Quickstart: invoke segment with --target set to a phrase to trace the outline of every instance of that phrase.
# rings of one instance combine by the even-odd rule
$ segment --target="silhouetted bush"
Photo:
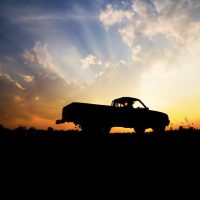
[[[53,128],[52,127],[48,127],[47,132],[49,133],[53,133]]]
[[[37,131],[35,127],[30,127],[27,131],[27,136],[29,136],[37,134]]]
[[[14,131],[15,131],[17,137],[18,136],[25,136],[27,132],[27,130],[26,126],[19,125]]]
[[[192,128],[194,127],[185,128],[181,126],[176,130],[169,130],[165,132],[157,134],[153,132],[139,135],[134,133],[111,133],[106,136],[104,134],[96,136],[95,137],[95,133],[90,133],[89,135],[85,135],[82,131],[72,130],[67,131],[63,130],[55,130],[51,127],[48,127],[47,130],[40,130],[33,127],[28,128],[25,126],[20,125],[15,129],[11,130],[6,128],[2,125],[0,125],[0,144],[18,143],[23,144],[35,143],[40,144],[69,144],[78,143],[76,144],[85,143],[83,144],[92,143],[114,144],[116,143],[121,144],[125,143],[134,144],[200,144],[200,130]]]

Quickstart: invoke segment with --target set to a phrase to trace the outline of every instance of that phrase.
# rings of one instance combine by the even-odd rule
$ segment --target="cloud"
[[[82,66],[83,69],[87,69],[91,67],[92,66],[101,66],[101,69],[112,68],[114,68],[122,64],[126,65],[126,61],[122,60],[120,60],[116,62],[115,62],[112,60],[101,60],[95,56],[90,54],[90,55],[87,56],[81,59],[80,59]]]
[[[8,126],[12,125],[17,126],[16,121],[29,125],[33,118],[38,117],[42,119],[54,120],[59,117],[62,107],[68,102],[71,95],[79,89],[72,84],[68,84],[58,75],[54,73],[51,73],[45,76],[44,72],[38,72],[34,77],[34,81],[27,85],[26,89],[24,89],[17,84],[9,75],[0,75],[0,107],[1,113],[0,118],[0,122]]]
[[[15,121],[16,117],[16,116],[21,117],[23,116],[25,111],[23,105],[23,101],[22,94],[28,89],[26,89],[20,85],[17,81],[12,78],[11,77],[9,74],[0,72],[0,108],[1,112],[0,119],[0,123],[5,124],[9,124],[10,121]]]
[[[134,74],[132,68],[131,70],[126,68],[123,67],[125,66],[121,66],[113,70],[114,69],[109,69],[103,73],[98,74],[92,84],[88,85],[89,86],[85,88],[83,93],[81,97],[83,100],[87,98],[86,102],[87,101],[92,101],[96,102],[105,103],[107,104],[111,102],[111,100],[117,97],[124,96],[124,95],[129,96],[133,96],[133,94],[136,95],[136,89],[138,85],[138,77],[137,73]],[[122,77],[126,77],[125,79]]]
[[[111,26],[115,24],[118,24],[128,20],[131,20],[133,15],[134,15],[134,13],[130,11],[125,11],[120,9],[116,10],[118,9],[113,9],[112,5],[110,4],[109,4],[105,7],[107,8],[103,11],[101,11],[99,18],[102,23],[103,23],[105,27],[109,28]]]
[[[142,96],[150,101],[155,102],[158,106],[167,101],[172,103],[175,102],[178,104],[183,99],[189,99],[193,96],[199,97],[200,93],[197,87],[200,83],[199,81],[200,65],[200,21],[199,14],[200,2],[195,0],[185,1],[178,0],[176,1],[170,0],[156,1],[140,0],[133,0],[131,8],[126,8],[123,12],[127,11],[132,13],[132,18],[128,19],[115,17],[113,10],[117,13],[122,9],[118,9],[113,5],[105,8],[100,14],[100,16],[109,12],[109,16],[106,20],[99,19],[103,25],[110,28],[105,30],[113,33],[117,29],[116,33],[120,36],[121,40],[130,52],[132,63],[127,63],[128,69],[126,67],[117,69],[121,72],[121,78],[124,74],[125,80],[121,81],[120,77],[116,71],[109,75],[110,79],[105,74],[97,81],[101,84],[104,83],[104,87],[109,88],[112,92],[116,94],[120,91],[129,93],[132,86],[132,94],[137,94]],[[115,85],[116,91],[113,91],[110,86],[111,82]],[[171,116],[175,115],[172,111]],[[109,23],[109,17],[112,20]],[[129,87],[128,90],[125,86]],[[103,89],[101,92],[104,93]]]
[[[30,83],[34,80],[34,76],[29,75],[25,75],[21,74],[20,75],[23,79],[25,81]]]
[[[102,71],[96,74],[95,75],[95,79],[97,79],[103,75],[105,73]]]
[[[125,95],[129,96],[133,96],[131,94],[135,92],[135,88],[137,88],[138,80],[138,75],[137,70],[135,70],[127,63],[123,60],[119,60],[115,61],[111,60],[104,60],[106,61],[102,61],[102,66],[101,71],[94,74],[94,79],[89,82],[88,83],[82,92],[79,93],[79,98],[86,102],[98,102],[104,104],[109,102],[114,98]]]
[[[132,48],[132,58],[134,61],[138,60],[139,56],[137,56],[141,54],[141,51],[142,49],[140,45],[136,45],[136,46]]]
[[[26,51],[23,52],[22,56],[25,60],[27,62],[33,62],[37,63],[43,67],[43,68],[52,69],[55,67],[55,63],[54,65],[52,57],[49,51],[47,43],[42,44],[39,40],[35,45],[31,51],[26,50]]]
[[[148,23],[150,18],[152,18],[153,20],[154,7],[146,1],[135,0],[132,4],[132,8],[130,10],[130,8],[126,10],[118,9],[113,9],[112,5],[108,4],[104,11],[101,12],[99,16],[100,21],[102,22],[104,26],[109,27],[110,27],[117,24],[119,25],[119,29],[118,30],[122,38],[122,40],[127,46],[131,48],[134,44],[134,40],[136,39],[136,36],[141,35],[141,31],[142,31],[146,23]]]
[[[105,68],[114,68],[116,65],[111,61],[106,61],[104,64]]]
[[[94,65],[101,65],[102,64],[100,60],[99,60],[94,56],[90,54],[91,55],[86,56],[86,57],[81,59],[80,62],[81,60],[81,65],[83,69],[87,69]]]
[[[41,75],[39,76],[43,79],[49,78],[50,79],[57,79],[57,77],[58,77],[64,81],[68,85],[70,85],[72,81],[67,78],[66,77],[66,76],[62,74],[62,70],[61,72],[59,65],[58,67],[59,60],[57,56],[52,54],[50,48],[49,48],[47,43],[43,43],[39,41],[37,41],[31,51],[26,50],[22,53],[22,57],[24,60],[26,65],[33,69],[31,70],[36,72],[35,76]],[[33,82],[35,79],[34,75],[22,75],[21,73],[21,75],[26,82]]]
[[[35,101],[39,101],[41,99],[37,96],[33,99],[35,99]]]
[[[3,58],[9,62],[16,62],[16,61],[13,57],[9,56],[3,56]]]
[[[117,61],[115,62],[111,60],[109,60],[104,62],[103,63],[103,67],[104,65],[105,69],[111,69],[116,68],[120,66],[122,66],[126,64],[126,61],[122,60]]]
[[[108,73],[112,73],[120,67],[125,67],[126,63],[126,61],[122,59],[121,60],[117,60],[109,59],[102,60],[93,55],[89,55],[85,57],[81,59],[80,58],[82,65],[82,69],[91,69],[87,72],[91,74],[88,79],[88,74],[85,75],[85,79],[87,79],[86,83],[86,87],[90,85],[95,84],[95,80],[98,79]]]
[[[36,57],[35,57],[34,53],[32,53],[27,50],[25,50],[22,55],[25,60],[26,61],[31,62],[35,62],[36,61]]]
[[[158,37],[163,36],[163,45],[166,40],[167,45],[171,47],[170,51],[176,51],[176,49],[182,50],[184,48],[188,49],[192,49],[194,44],[199,41],[200,23],[198,20],[193,20],[192,15],[192,10],[194,10],[195,6],[200,6],[200,3],[194,0],[188,1],[176,1],[166,0],[162,2],[158,1],[151,2],[146,0],[136,0],[132,2],[132,8],[125,10],[117,9],[113,9],[113,5],[107,5],[104,11],[100,12],[100,21],[105,25],[110,27],[114,25],[118,25],[118,30],[122,40],[132,52],[132,56],[135,61],[142,55],[139,52],[142,52],[143,49],[147,49],[147,43],[155,45],[147,51],[155,51],[155,48],[159,48],[160,50],[164,50],[164,46],[159,46],[160,42],[156,44],[154,42]],[[131,17],[126,20],[126,23],[123,23],[123,13],[129,12]],[[101,15],[108,16],[102,19]]]
[[[134,24],[132,24],[127,26],[123,28],[121,28],[120,27],[119,32],[122,38],[122,40],[128,47],[132,47],[133,46],[134,38],[135,38],[137,33],[136,28]]]
[[[12,72],[8,72],[6,73],[0,72],[0,108],[1,112],[0,119],[0,123],[2,123],[6,126],[12,126],[16,127],[18,125],[16,123],[20,121],[28,125],[36,118],[47,120],[51,120],[52,124],[55,123],[55,119],[59,118],[61,114],[61,110],[64,105],[70,102],[70,98],[78,92],[79,88],[73,81],[68,81],[66,77],[58,69],[58,63],[56,63],[56,57],[50,50],[51,48],[46,44],[40,42],[36,42],[32,49],[22,52],[22,57],[24,62],[25,62],[23,70],[20,71],[20,74]],[[21,78],[23,82],[23,86],[17,81]]]
[[[59,98],[64,99],[66,95],[66,90],[68,94],[73,93],[73,91],[76,87],[77,90],[77,86],[73,83],[73,81],[67,79],[62,73],[58,65],[58,61],[57,56],[55,56],[52,52],[51,54],[50,48],[47,43],[42,44],[44,43],[37,41],[31,51],[26,50],[22,53],[22,57],[31,70],[32,74],[32,75],[25,74],[21,74],[21,76],[26,82],[33,83],[30,85],[28,85],[29,89],[26,93],[28,99],[30,97],[35,100],[35,97],[39,97],[39,99],[48,100],[46,101],[52,102],[57,101]]]
[[[15,96],[14,97],[14,102],[16,103],[20,103],[24,102],[24,100],[21,96],[17,95]]]
[[[14,86],[19,89],[21,90],[25,90],[25,88],[19,83],[15,80],[11,78],[9,74],[3,73],[0,72],[0,78],[2,82],[3,80],[3,82],[12,86]]]
[[[104,24],[107,23],[111,26],[116,24],[120,24],[123,27],[118,29],[125,44],[131,47],[136,39],[136,36],[144,36],[150,40],[158,34],[162,34],[166,36],[166,38],[173,39],[177,42],[181,42],[185,41],[185,37],[188,38],[193,32],[197,33],[199,30],[199,22],[195,21],[192,21],[188,12],[186,8],[191,6],[187,5],[181,1],[176,1],[176,2],[168,0],[164,4],[159,1],[155,1],[155,3],[148,3],[151,1],[146,1],[134,0],[132,6],[132,10],[127,10],[122,12],[120,9],[114,12],[112,6],[108,5],[104,11],[100,14],[100,21]],[[115,12],[118,13],[129,12],[132,17],[128,19],[124,25],[122,22],[122,18],[123,14],[119,14],[120,17],[115,17]],[[101,16],[106,14],[109,10],[109,17],[111,22],[107,22],[108,19],[102,21]],[[194,0],[189,3],[195,2]],[[116,20],[112,20],[113,17]],[[187,27],[187,29],[184,28]]]

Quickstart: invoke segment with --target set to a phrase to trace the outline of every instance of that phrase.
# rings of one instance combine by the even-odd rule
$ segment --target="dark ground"
[[[38,130],[34,128],[28,128],[21,126],[13,130],[8,129],[0,125],[0,145],[7,144],[51,144],[94,144],[120,144],[137,145],[146,144],[144,145],[153,144],[157,144],[161,145],[165,144],[169,145],[184,144],[200,144],[200,130],[192,129],[194,128],[186,129],[182,128],[178,130],[174,130],[168,131],[161,133],[146,133],[142,135],[138,135],[134,133],[111,133],[106,136],[104,135],[98,136],[94,136],[94,134],[86,135],[80,131],[62,131],[54,130],[50,127],[46,130]]]

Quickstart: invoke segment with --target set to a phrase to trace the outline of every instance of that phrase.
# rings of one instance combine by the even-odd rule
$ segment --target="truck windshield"
[[[126,102],[123,98],[123,101],[119,100],[116,100],[112,102],[112,106],[116,107],[120,107],[135,108],[133,109],[140,108],[147,108],[144,104],[144,103],[139,100],[130,100],[130,99],[127,101]]]
[[[132,105],[133,108],[146,108],[146,106],[139,101],[134,101]]]

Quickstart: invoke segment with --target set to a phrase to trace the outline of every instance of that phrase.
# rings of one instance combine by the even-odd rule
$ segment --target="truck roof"
[[[131,97],[119,97],[121,98],[117,98],[112,101],[115,102],[129,102],[132,101],[130,102],[137,101],[141,101],[139,99]]]

